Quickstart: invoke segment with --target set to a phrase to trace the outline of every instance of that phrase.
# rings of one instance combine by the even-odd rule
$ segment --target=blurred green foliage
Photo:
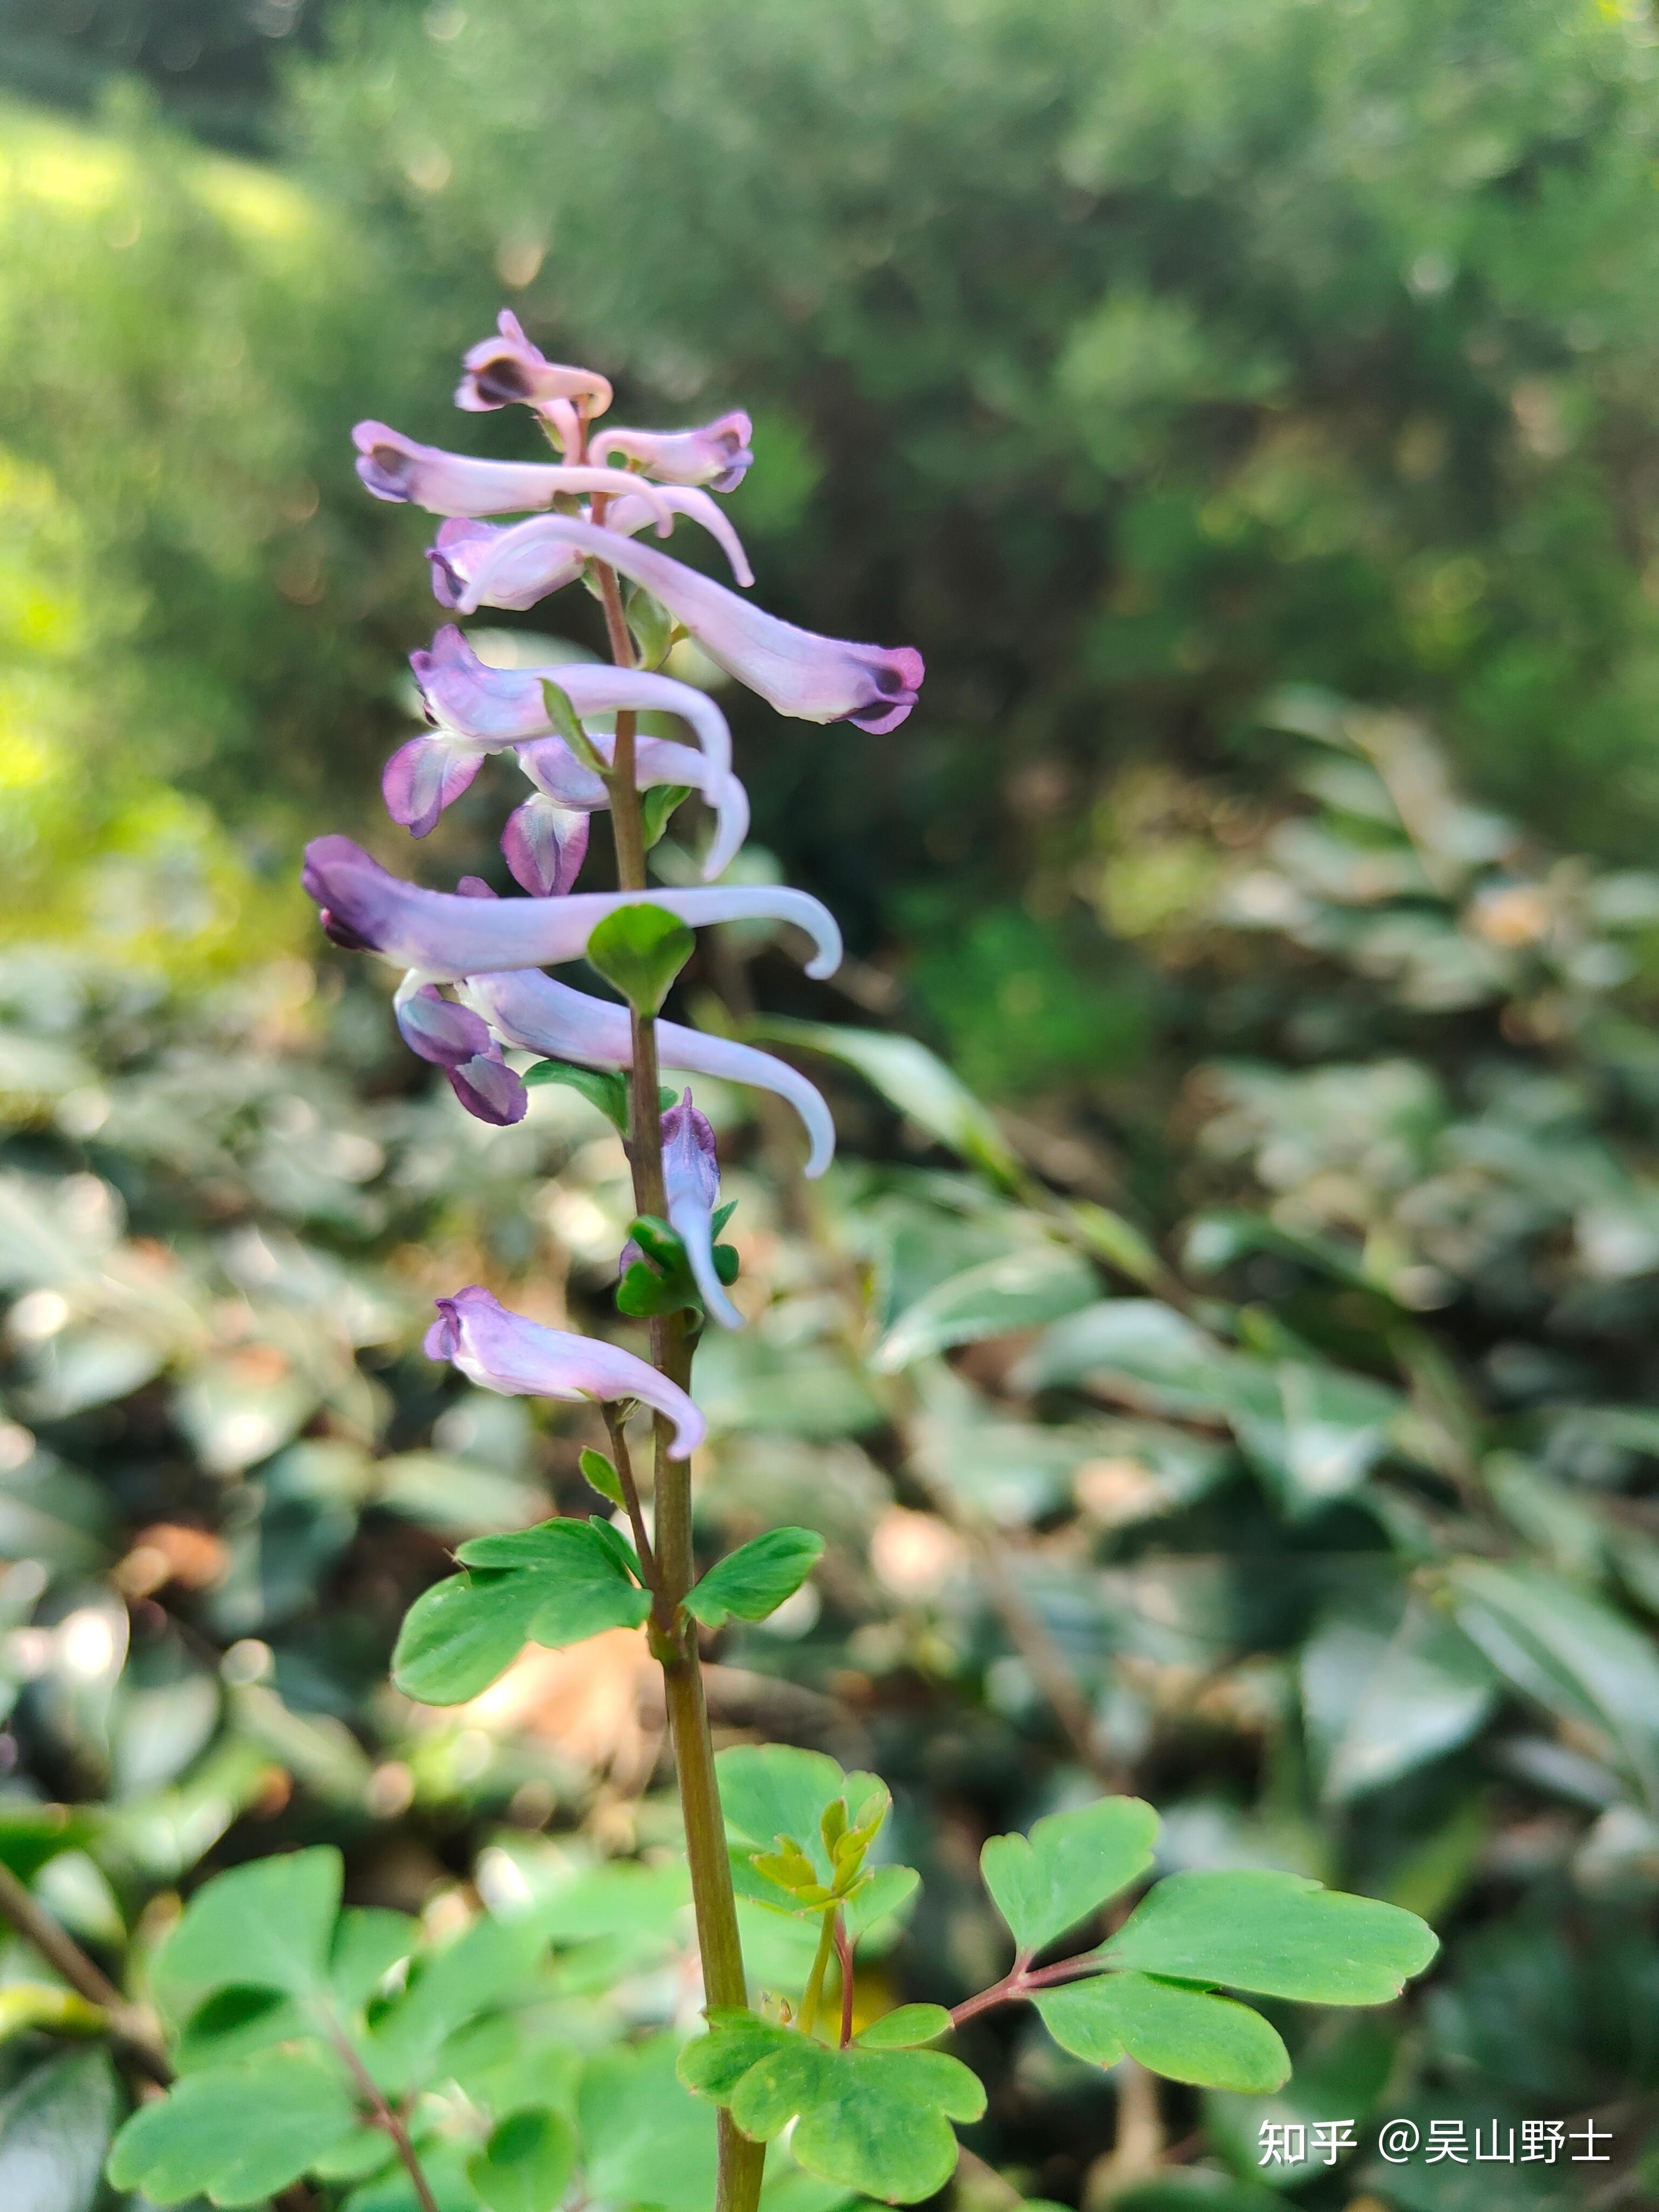
[[[1075,2204],[1459,2208],[1486,2173],[1453,2165],[1260,2170],[1261,2118],[1567,2118],[1614,2126],[1613,2167],[1504,2167],[1506,2203],[1644,2202],[1652,2187],[1659,1864],[1659,880],[1653,876],[1656,34],[1646,7],[1517,1],[1117,0],[477,0],[417,10],[341,0],[330,52],[288,71],[268,121],[282,168],[234,162],[172,135],[129,88],[92,123],[11,109],[0,167],[0,858],[5,1425],[0,1426],[0,1852],[137,1996],[158,1941],[206,1872],[299,1844],[340,1847],[351,1902],[422,1915],[421,1957],[527,1912],[498,1987],[530,2018],[554,2113],[650,2112],[657,2162],[587,2177],[606,2201],[700,2203],[709,2130],[670,2081],[691,1957],[647,1668],[630,1638],[530,1661],[474,1709],[440,1717],[386,1687],[397,1621],[469,1535],[592,1505],[577,1463],[593,1425],[463,1390],[417,1353],[433,1292],[483,1279],[546,1317],[600,1326],[631,1207],[615,1133],[575,1093],[542,1087],[521,1128],[483,1130],[400,1054],[374,984],[314,951],[292,866],[302,835],[375,823],[374,774],[404,727],[398,657],[424,635],[420,519],[369,507],[349,471],[348,426],[372,407],[414,434],[506,452],[510,433],[433,399],[505,296],[546,345],[616,374],[620,416],[676,422],[750,404],[758,461],[735,501],[780,611],[927,653],[924,706],[890,738],[780,725],[729,701],[766,840],[852,924],[851,1008],[757,959],[755,994],[805,1018],[775,1032],[834,1087],[844,1154],[823,1193],[803,1193],[739,1097],[716,1098],[755,1327],[700,1354],[704,1559],[784,1521],[827,1540],[815,1595],[714,1643],[717,1721],[879,1768],[929,1902],[860,1985],[864,2007],[967,1992],[1006,1960],[970,1871],[981,1838],[1128,1782],[1159,1803],[1164,1869],[1249,1863],[1308,1872],[1427,1913],[1448,1943],[1425,1991],[1389,2015],[1321,2027],[1276,2008],[1298,2069],[1280,2099],[1166,2096],[1173,2163],[1152,2180],[1106,2165],[1116,2088],[1030,2028],[975,2030],[993,2105],[971,2144],[1022,2193]],[[33,1996],[1,2011],[0,2199],[49,2138],[56,2212],[85,2212],[121,2097]],[[744,940],[702,951],[681,995],[732,1024],[750,1008]],[[492,857],[465,801],[434,839],[434,880]],[[21,1946],[0,1960],[0,1996],[45,1976]],[[920,1026],[970,1089],[890,1036]]]

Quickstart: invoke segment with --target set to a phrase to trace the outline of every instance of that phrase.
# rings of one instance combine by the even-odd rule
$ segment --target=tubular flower
[[[366,421],[355,426],[353,435],[359,454],[356,472],[373,495],[392,503],[410,503],[445,517],[470,518],[551,508],[556,498],[608,492],[616,487],[616,471],[594,466],[494,461],[462,455],[421,444],[378,422]],[[668,497],[641,477],[629,478],[629,496],[644,500],[662,536],[672,528],[673,507]]]
[[[441,605],[469,614],[483,604],[524,610],[580,574],[584,556],[541,538],[532,527],[539,517],[515,526],[490,525],[477,519],[453,517],[443,525],[428,554],[434,596]],[[645,479],[612,469],[607,472],[615,486],[605,508],[605,527],[625,537],[635,535],[654,522],[662,532],[661,514],[683,514],[706,528],[725,551],[734,578],[745,589],[755,580],[743,544],[724,512],[707,492],[696,488],[646,485]]]
[[[817,949],[806,972],[817,977],[833,973],[841,958],[841,935],[828,909],[811,896],[781,886],[710,886],[499,901],[427,890],[390,875],[349,838],[332,835],[307,846],[301,882],[321,909],[324,928],[337,944],[382,954],[403,968],[419,968],[432,980],[456,980],[501,970],[567,962],[583,957],[591,932],[607,916],[629,905],[650,904],[665,908],[692,927],[727,921],[764,919],[795,923],[814,938]]]
[[[410,663],[427,710],[440,728],[488,750],[544,736],[553,730],[542,687],[547,681],[565,692],[578,719],[628,709],[668,712],[690,723],[714,769],[725,774],[732,764],[731,735],[725,715],[708,695],[669,676],[588,662],[569,662],[529,669],[496,669],[480,660],[457,625],[446,624],[435,634],[430,648],[410,653]]]
[[[484,1018],[504,1044],[579,1065],[625,1072],[632,1067],[631,1028],[627,1007],[581,993],[532,969],[470,977],[460,988],[466,1002]],[[799,1115],[809,1139],[808,1177],[822,1176],[834,1155],[835,1129],[827,1103],[815,1086],[790,1065],[751,1046],[692,1030],[659,1018],[655,1027],[662,1067],[763,1089],[786,1099]]]
[[[650,432],[614,428],[601,433],[590,442],[589,454],[595,462],[606,462],[615,454],[636,465],[656,481],[682,485],[706,485],[720,493],[731,492],[741,481],[755,458],[749,446],[753,427],[748,413],[734,410],[707,424],[681,432]]]
[[[604,414],[611,404],[612,390],[607,380],[594,371],[552,363],[527,338],[515,314],[505,309],[498,316],[497,334],[474,345],[463,357],[464,374],[454,395],[454,404],[468,411],[489,411],[517,403],[544,411],[558,402],[578,402],[590,418]]]
[[[486,1289],[474,1285],[435,1302],[440,1317],[428,1331],[423,1347],[429,1358],[450,1360],[473,1384],[503,1395],[607,1402],[636,1399],[665,1416],[674,1427],[675,1455],[688,1458],[706,1437],[705,1420],[684,1390],[641,1359],[616,1346],[548,1328],[507,1309]]]
[[[702,870],[706,881],[718,878],[734,858],[747,835],[750,817],[747,792],[733,775],[716,775],[706,754],[670,740],[642,737],[635,741],[635,785],[641,790],[662,786],[678,786],[700,792],[716,816],[715,835]],[[519,752],[520,764],[540,793],[560,806],[590,811],[610,807],[610,794],[601,776],[576,760],[563,739],[550,737],[525,745]],[[615,748],[614,732],[592,732],[588,738],[595,751],[609,763]]]
[[[708,1120],[693,1105],[691,1090],[687,1086],[679,1103],[661,1115],[661,1133],[666,1214],[670,1224],[679,1237],[708,1316],[726,1329],[741,1328],[744,1319],[726,1294],[715,1267],[713,1247],[712,1212],[718,1197],[720,1179],[714,1134]]]
[[[499,1127],[520,1121],[528,1108],[528,1094],[519,1075],[504,1063],[501,1048],[477,1012],[444,1000],[435,987],[412,971],[398,993],[393,1006],[401,1034],[412,1050],[427,1061],[443,1067],[460,1103],[476,1117]]]
[[[478,561],[467,557],[458,568],[453,540],[446,555],[450,578],[461,580],[453,603],[468,613],[482,604],[525,606],[534,603],[532,544],[543,558],[543,574],[566,581],[565,558],[569,550],[606,562],[647,590],[720,666],[786,715],[823,723],[846,720],[872,733],[885,733],[904,720],[915,705],[925,670],[921,656],[912,647],[887,648],[825,638],[774,617],[696,571],[607,528],[561,515],[547,515],[506,533]],[[497,599],[494,568],[499,561],[513,596]]]

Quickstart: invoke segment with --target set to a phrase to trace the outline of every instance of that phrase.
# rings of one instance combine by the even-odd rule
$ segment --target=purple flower
[[[532,544],[543,555],[543,574],[566,581],[568,550],[607,562],[647,590],[721,667],[787,715],[823,723],[844,720],[873,733],[885,733],[904,720],[915,705],[925,671],[921,655],[912,647],[885,648],[825,638],[775,618],[684,564],[608,529],[562,515],[547,515],[503,533],[487,549],[470,537],[465,547],[440,545],[456,606],[467,612],[483,604],[525,606],[533,603]],[[496,563],[509,585],[511,597],[496,597]]]
[[[641,790],[672,784],[699,791],[716,815],[715,834],[702,870],[706,881],[718,878],[734,858],[748,832],[750,817],[747,790],[734,775],[717,774],[706,754],[671,740],[641,737],[635,744],[635,784]],[[518,756],[521,768],[540,793],[560,807],[591,811],[609,807],[610,795],[602,777],[577,760],[562,738],[550,737],[523,745]],[[597,753],[609,763],[614,752],[614,732],[591,732],[588,738]],[[515,879],[532,888],[514,867]]]
[[[422,734],[411,738],[392,754],[383,770],[382,792],[390,817],[419,839],[429,834],[445,809],[467,790],[476,776],[483,755],[477,747],[452,743],[443,736]]]
[[[693,1276],[709,1317],[728,1329],[742,1328],[743,1317],[728,1297],[715,1269],[713,1251],[712,1213],[719,1194],[720,1177],[714,1134],[708,1120],[693,1105],[691,1090],[687,1086],[679,1103],[661,1115],[661,1133],[666,1215],[686,1251]]]
[[[755,458],[749,447],[753,428],[748,413],[735,410],[709,423],[681,432],[652,432],[612,428],[592,440],[588,451],[594,462],[605,462],[615,454],[637,465],[656,481],[684,485],[708,485],[724,494],[734,489]]]
[[[589,811],[569,807],[539,791],[511,813],[501,836],[501,848],[511,874],[522,889],[536,897],[562,896],[573,890],[589,844]]]
[[[608,492],[615,488],[616,472],[604,468],[545,463],[522,464],[477,459],[420,444],[382,423],[368,420],[354,427],[353,438],[359,453],[356,472],[373,495],[392,503],[410,503],[442,516],[467,518],[551,508],[556,498]],[[674,507],[669,497],[640,477],[629,479],[629,496],[643,500],[663,536],[672,531]]]
[[[528,1094],[520,1077],[504,1063],[501,1048],[477,1012],[444,1000],[435,987],[410,975],[393,1001],[396,1018],[404,1040],[422,1059],[444,1068],[461,1104],[478,1119],[499,1127],[520,1121],[528,1108]]]
[[[816,977],[833,973],[841,958],[840,933],[826,908],[808,895],[781,886],[710,886],[499,901],[427,890],[392,876],[349,839],[335,836],[315,840],[307,848],[302,883],[322,911],[324,927],[337,944],[380,953],[402,967],[421,969],[430,980],[458,980],[501,970],[563,963],[581,957],[593,927],[621,907],[645,903],[660,906],[693,927],[732,920],[765,919],[794,922],[813,936],[817,949],[806,970]]]
[[[557,401],[582,402],[590,418],[605,413],[612,401],[611,384],[596,372],[550,362],[526,337],[514,313],[504,309],[498,317],[498,335],[472,346],[464,356],[464,375],[453,398],[455,405],[469,411],[487,411],[517,403],[541,410]]]
[[[626,1072],[632,1067],[631,1024],[626,1007],[583,994],[532,969],[475,976],[461,987],[465,998],[507,1045],[575,1064]],[[796,1109],[807,1131],[811,1153],[805,1172],[814,1178],[823,1173],[833,1158],[836,1132],[827,1104],[817,1088],[790,1065],[751,1046],[659,1019],[656,1024],[659,1059],[664,1068],[742,1084],[780,1095]]]
[[[428,1331],[423,1349],[434,1359],[448,1359],[476,1385],[505,1395],[603,1401],[636,1399],[660,1413],[673,1425],[675,1455],[688,1458],[706,1439],[706,1422],[685,1391],[641,1359],[617,1346],[545,1327],[503,1307],[489,1291],[474,1285],[435,1302],[440,1317]]]
[[[551,682],[564,692],[579,720],[624,709],[670,712],[691,725],[714,769],[729,771],[732,757],[730,727],[715,702],[692,686],[666,676],[592,662],[568,662],[527,669],[494,668],[479,659],[458,626],[447,623],[436,632],[430,648],[410,653],[410,663],[427,709],[438,726],[486,748],[516,744],[552,731],[543,690],[544,682]]]
[[[427,556],[432,566],[433,592],[441,605],[468,614],[484,604],[523,611],[579,575],[584,556],[537,534],[532,522],[508,526],[458,518],[445,522]],[[741,541],[724,512],[706,491],[696,488],[646,485],[644,479],[614,470],[608,472],[616,487],[605,508],[605,526],[622,536],[634,536],[653,522],[663,535],[662,512],[684,515],[704,526],[725,550],[735,580],[746,589],[755,580]]]

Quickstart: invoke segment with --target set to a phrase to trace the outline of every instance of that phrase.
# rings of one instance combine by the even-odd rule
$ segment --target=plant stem
[[[842,1911],[837,1907],[835,1926],[835,1940],[841,1975],[841,2020],[840,2048],[846,2049],[852,2042],[854,1986],[853,1944],[847,1932]]]
[[[695,1627],[680,1608],[694,1577],[690,1462],[672,1455],[672,1425],[659,1414],[654,1424],[655,1587],[659,1609],[652,1642],[664,1674],[665,1700],[682,1805],[706,2000],[709,2008],[743,2009],[748,1994]],[[655,1022],[634,1010],[629,1094],[629,1155],[636,1211],[660,1218],[665,1213]],[[642,819],[635,780],[635,716],[618,711],[608,785],[619,888],[640,891],[647,889]],[[719,2166],[715,2212],[756,2212],[763,2178],[766,2148],[744,2136],[724,2108],[718,2115]],[[690,1382],[693,1344],[684,1315],[653,1318],[650,1330],[653,1364],[684,1389]],[[629,667],[635,660],[616,573],[605,564],[594,563],[613,660]],[[594,520],[602,520],[601,502],[594,501]]]
[[[0,1912],[77,1993],[104,2012],[112,2034],[149,2078],[164,2087],[172,2082],[174,2072],[155,2032],[140,2009],[131,2004],[87,1954],[43,1909],[28,1889],[9,1869],[0,1864]]]
[[[422,2212],[440,2211],[404,2121],[374,2079],[344,2030],[331,2021],[328,2030],[331,2039],[351,2074],[362,2096],[371,2108],[373,2122],[390,2137]]]
[[[653,1599],[653,1614],[662,1605],[659,1577],[632,1468],[631,1456],[623,1422],[608,1403],[602,1409],[624,1504],[646,1582]],[[657,1626],[666,1633],[672,1623],[665,1613],[658,1620]]]
[[[835,1936],[838,1908],[831,1907],[823,1916],[819,1942],[802,2001],[799,2019],[799,2033],[811,2037],[815,2026],[829,1965],[835,1950]]]

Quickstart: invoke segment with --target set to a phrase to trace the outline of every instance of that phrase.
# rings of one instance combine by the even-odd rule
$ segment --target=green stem
[[[835,1950],[835,1937],[837,1908],[832,1906],[823,1914],[819,1941],[811,1973],[803,1996],[799,2020],[799,2031],[805,2035],[811,2035],[815,2026],[830,1962]]]
[[[682,1806],[706,2001],[710,2008],[743,2009],[748,1993],[695,1626],[681,1607],[694,1579],[690,1465],[672,1454],[672,1426],[660,1415],[655,1419],[654,1558],[659,1614],[653,1624],[653,1647],[663,1668],[665,1705]],[[654,1018],[632,1012],[632,1065],[629,1080],[629,1153],[636,1211],[661,1218],[666,1211],[661,1149],[659,1068]],[[642,818],[635,780],[635,715],[619,711],[608,784],[619,888],[647,889]],[[715,2212],[757,2212],[766,2148],[744,2137],[723,2108],[718,2115],[719,2160]],[[694,1346],[683,1315],[654,1318],[650,1330],[653,1364],[684,1389],[689,1385]],[[620,666],[635,665],[616,572],[595,563],[613,659]]]

